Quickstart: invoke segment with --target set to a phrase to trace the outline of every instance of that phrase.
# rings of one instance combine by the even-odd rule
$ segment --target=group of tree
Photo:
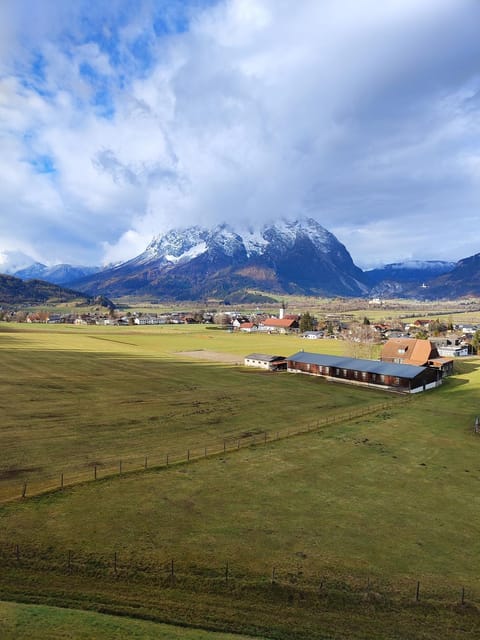
[[[472,339],[472,346],[475,351],[479,356],[480,354],[480,330],[477,330],[474,335]]]

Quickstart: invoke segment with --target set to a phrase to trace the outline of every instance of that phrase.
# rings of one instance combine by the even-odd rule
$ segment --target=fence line
[[[254,563],[255,569],[246,569],[236,565],[228,558],[212,564],[187,564],[182,555],[172,556],[143,557],[137,554],[121,553],[114,549],[102,554],[76,549],[60,549],[51,546],[43,548],[36,545],[3,542],[0,545],[0,566],[3,570],[12,569],[65,576],[83,576],[98,580],[124,580],[130,584],[134,583],[162,588],[175,586],[181,589],[207,592],[211,590],[217,592],[222,583],[232,589],[238,588],[242,591],[249,588],[282,594],[299,593],[306,597],[317,598],[339,594],[349,599],[352,604],[364,604],[366,598],[382,606],[387,603],[418,602],[452,605],[475,606],[479,599],[479,593],[471,586],[460,583],[437,583],[433,577],[427,579],[420,576],[389,576],[361,574],[354,575],[350,573],[343,575],[316,567],[312,570],[308,563],[304,562],[300,568],[291,558],[281,565],[267,566],[266,562]]]
[[[393,401],[384,402],[338,414],[323,417],[298,427],[292,427],[276,430],[251,429],[246,432],[229,436],[216,441],[175,450],[147,452],[133,456],[104,458],[100,461],[90,463],[89,467],[75,466],[42,475],[27,482],[23,481],[18,488],[8,487],[7,491],[0,498],[0,504],[33,497],[90,482],[136,473],[167,468],[173,465],[186,464],[206,458],[229,454],[244,448],[266,444],[300,435],[342,422],[357,419],[370,414],[395,408],[400,403],[411,402],[411,397],[400,396]]]

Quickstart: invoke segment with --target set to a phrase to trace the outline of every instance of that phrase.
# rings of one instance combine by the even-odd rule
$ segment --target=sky
[[[344,243],[356,263],[363,268],[409,259],[456,260],[480,252],[480,2],[474,0],[179,0],[0,0],[0,262],[7,252],[20,251],[46,264],[65,263],[95,265],[122,261],[141,253],[155,235],[180,226],[226,224],[256,227],[283,218],[313,217]]]

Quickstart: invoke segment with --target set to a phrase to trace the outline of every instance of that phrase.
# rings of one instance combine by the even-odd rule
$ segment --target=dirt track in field
[[[199,350],[174,352],[179,355],[191,358],[216,362],[226,363],[233,364],[243,364],[243,360],[241,356],[238,355],[225,353],[202,349]]]

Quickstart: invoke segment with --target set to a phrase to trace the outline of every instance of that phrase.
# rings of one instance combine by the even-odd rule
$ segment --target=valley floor
[[[0,599],[115,614],[153,622],[164,622],[273,639],[472,639],[480,637],[480,601],[478,520],[480,467],[473,424],[480,407],[480,358],[465,359],[441,388],[398,403],[391,394],[336,384],[310,377],[249,371],[242,366],[195,361],[189,353],[202,349],[237,356],[251,352],[294,353],[300,339],[286,336],[239,336],[187,327],[180,330],[134,331],[39,329],[0,335],[0,349],[9,387],[2,399],[0,491],[6,498],[19,484],[41,478],[42,469],[82,468],[90,473],[88,481],[56,491],[3,504],[0,508]],[[142,471],[102,478],[108,460],[150,449],[162,451],[162,463]],[[243,437],[242,446],[165,466],[163,453],[210,441],[236,443]],[[252,439],[252,435],[283,431],[310,424],[310,431],[284,438]],[[138,627],[135,635],[111,636],[149,638],[150,629]],[[310,347],[340,349],[335,340]],[[10,621],[17,613],[8,610],[0,619]],[[96,482],[91,475],[93,461],[100,474]],[[22,610],[21,616],[31,619],[35,611]]]

